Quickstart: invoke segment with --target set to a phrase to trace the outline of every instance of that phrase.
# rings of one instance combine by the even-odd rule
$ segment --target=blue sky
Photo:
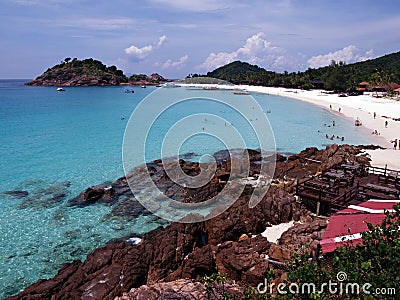
[[[75,57],[82,59],[92,57],[110,65],[115,65],[126,73],[149,73],[157,72],[168,78],[182,78],[190,73],[205,73],[234,60],[248,61],[273,71],[299,71],[328,64],[332,59],[345,61],[349,63],[400,51],[400,15],[398,11],[398,1],[388,0],[375,1],[367,0],[336,1],[312,0],[262,0],[248,1],[226,0],[112,0],[0,0],[0,78],[34,78],[66,57]]]

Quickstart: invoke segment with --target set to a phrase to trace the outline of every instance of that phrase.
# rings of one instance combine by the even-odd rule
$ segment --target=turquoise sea
[[[55,87],[31,87],[22,85],[28,80],[0,80],[0,298],[12,295],[41,278],[51,278],[65,262],[85,258],[88,253],[113,238],[125,236],[132,233],[141,234],[159,226],[157,219],[150,216],[137,218],[130,221],[106,218],[112,207],[101,205],[94,205],[83,208],[67,207],[67,201],[89,186],[115,180],[123,175],[121,152],[125,128],[132,112],[143,98],[157,88],[134,88],[135,93],[124,93],[125,87],[68,87],[65,92],[57,92]],[[254,94],[255,98],[265,112],[272,126],[278,151],[287,154],[298,152],[309,146],[323,147],[333,142],[342,143],[338,138],[332,141],[325,138],[325,134],[345,137],[344,143],[355,144],[373,144],[373,139],[347,119],[341,118],[324,109],[302,102],[277,96]],[[156,147],[171,124],[188,114],[203,112],[216,112],[240,128],[240,117],[210,101],[195,100],[187,105],[178,105],[155,124],[150,133],[151,139],[146,146],[146,159],[151,160],[162,156]],[[182,147],[182,153],[194,152],[194,159],[205,153],[211,154],[224,147],[219,141],[196,136]],[[5,191],[29,191],[28,197],[20,198],[5,194]],[[256,147],[249,132],[248,147]],[[212,91],[216,93],[232,93],[232,91]],[[209,125],[205,119],[203,128]],[[329,126],[334,120],[335,126]]]

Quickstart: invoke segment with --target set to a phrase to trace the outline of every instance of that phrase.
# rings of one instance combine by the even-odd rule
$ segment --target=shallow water
[[[123,175],[121,152],[124,131],[130,115],[140,101],[156,88],[150,87],[143,89],[134,87],[135,93],[124,93],[125,87],[84,87],[66,88],[66,92],[57,92],[55,87],[25,87],[22,80],[0,80],[0,294],[0,298],[12,295],[40,278],[48,278],[54,276],[63,263],[77,259],[85,259],[86,255],[112,238],[124,236],[131,233],[144,233],[158,226],[157,219],[150,216],[137,218],[130,221],[106,218],[111,206],[95,205],[83,208],[66,207],[67,200],[77,195],[88,186],[117,179]],[[273,128],[278,151],[282,153],[295,153],[309,146],[323,147],[333,142],[342,143],[337,138],[333,141],[325,139],[325,134],[345,137],[345,143],[358,144],[369,144],[373,141],[349,120],[340,118],[321,108],[300,101],[274,96],[258,94],[254,96],[266,114]],[[217,113],[239,128],[246,139],[249,147],[258,148],[254,136],[239,115],[223,106],[204,100],[198,100],[186,105],[177,105],[156,122],[149,134],[149,139],[146,145],[146,160],[160,158],[159,146],[170,125],[186,115],[200,112]],[[182,145],[180,153],[195,152],[195,159],[206,153],[213,153],[223,148],[223,144],[216,139],[200,135],[189,140]],[[29,196],[21,199],[2,193],[11,190],[29,191]],[[213,125],[204,119],[205,130]],[[233,93],[230,91],[217,91],[213,93]],[[335,126],[328,127],[334,119]]]

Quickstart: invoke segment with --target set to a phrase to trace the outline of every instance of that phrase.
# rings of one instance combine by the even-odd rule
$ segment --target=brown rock
[[[243,241],[249,239],[249,238],[247,234],[243,234],[239,237],[239,241]]]
[[[289,250],[275,244],[272,244],[269,250],[269,252],[268,254],[271,259],[281,262],[286,262],[290,260],[291,258],[291,254]]]

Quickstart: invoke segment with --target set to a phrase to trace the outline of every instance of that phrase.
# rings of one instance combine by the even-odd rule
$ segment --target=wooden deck
[[[355,205],[370,199],[399,199],[400,191],[400,171],[392,170],[385,168],[373,167],[356,164],[342,164],[317,176],[309,178],[297,184],[296,194],[299,196],[303,204],[309,209],[317,214],[330,215],[338,210],[343,209],[351,205]]]

